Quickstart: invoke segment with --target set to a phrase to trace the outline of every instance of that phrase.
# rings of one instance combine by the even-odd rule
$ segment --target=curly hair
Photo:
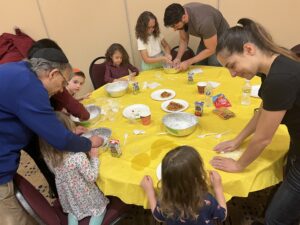
[[[199,214],[199,210],[204,206],[204,197],[208,191],[206,180],[206,173],[203,167],[203,162],[198,152],[193,147],[187,146],[179,146],[167,153],[162,162],[162,169],[161,190],[159,198],[160,199],[161,209],[162,213],[168,218],[175,219],[178,217],[183,220],[190,219],[194,219],[196,220]]]
[[[129,56],[125,49],[121,44],[117,43],[113,43],[107,50],[105,54],[106,60],[106,61],[111,62],[112,62],[112,57],[116,51],[119,51],[121,53],[122,57],[122,61],[121,65],[126,65],[130,63],[129,60]]]
[[[165,27],[173,26],[182,20],[182,17],[185,13],[185,11],[182,5],[175,3],[174,3],[170,5],[165,9],[164,18],[164,23]]]
[[[147,11],[144,11],[138,18],[135,29],[136,37],[137,39],[141,39],[145,44],[148,42],[148,37],[150,36],[147,31],[148,29],[148,24],[151,19],[154,19],[155,21],[155,25],[153,33],[153,35],[155,38],[159,37],[160,33],[159,24],[158,24],[156,16],[151,12]]]

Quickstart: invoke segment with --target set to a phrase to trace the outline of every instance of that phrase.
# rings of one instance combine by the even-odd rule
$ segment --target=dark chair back
[[[54,201],[53,205],[52,207],[42,194],[29,182],[25,178],[18,174],[16,174],[14,178],[14,182],[16,191],[16,196],[18,200],[25,210],[40,224],[45,225],[68,225],[68,216],[63,212],[62,208],[58,199]],[[108,196],[110,202],[107,207],[107,209],[102,225],[114,225],[119,221],[127,216],[131,208],[130,206],[122,202],[119,198],[112,196]],[[90,217],[87,217],[79,221],[79,225],[88,225],[89,223]]]
[[[89,67],[89,73],[94,89],[97,89],[105,84],[104,78],[105,70],[105,64],[103,61],[103,60],[107,59],[103,56],[102,56],[94,59],[91,63]],[[102,63],[101,61],[102,60]]]
[[[35,187],[19,174],[16,174],[14,178],[14,183],[16,191],[16,196],[18,200],[23,207],[39,224],[56,225],[61,225],[60,219],[56,213],[55,211],[44,197]]]
[[[189,59],[195,56],[195,54],[191,48],[187,47],[187,48],[183,55],[181,59],[181,61],[184,61]],[[173,59],[175,59],[177,55],[179,46],[177,46],[171,49],[172,60]]]
[[[300,59],[300,44],[297,45],[292,48],[291,47],[291,51],[293,51]]]

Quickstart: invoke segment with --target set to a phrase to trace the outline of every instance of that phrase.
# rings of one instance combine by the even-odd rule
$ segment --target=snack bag
[[[227,98],[226,98],[224,94],[220,94],[216,95],[212,97],[213,101],[214,104],[216,108],[222,108],[231,107],[231,105]]]
[[[214,113],[219,116],[223,119],[226,120],[231,118],[235,116],[235,114],[233,112],[226,108],[221,108],[217,109],[214,109],[213,112]]]

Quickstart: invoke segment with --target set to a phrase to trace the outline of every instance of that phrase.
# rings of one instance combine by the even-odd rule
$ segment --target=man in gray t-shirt
[[[164,25],[167,27],[172,27],[176,32],[178,29],[180,38],[178,53],[174,60],[174,64],[178,66],[180,70],[185,70],[191,65],[195,63],[206,65],[220,66],[220,65],[216,58],[215,53],[215,49],[217,45],[217,39],[229,26],[227,22],[221,13],[221,12],[209,5],[204,4],[200,3],[189,3],[183,6],[175,3],[168,6],[165,11],[164,18]],[[181,62],[181,58],[185,51],[187,47],[189,40],[189,35],[192,35],[201,38],[201,40],[197,52],[196,56],[185,61]]]

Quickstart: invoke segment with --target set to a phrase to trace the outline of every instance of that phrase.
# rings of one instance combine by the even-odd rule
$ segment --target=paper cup
[[[197,85],[198,90],[199,94],[204,94],[204,91],[207,84],[206,82],[198,82]]]
[[[141,121],[143,125],[149,125],[151,122],[151,114],[150,113],[147,113],[140,115]]]

